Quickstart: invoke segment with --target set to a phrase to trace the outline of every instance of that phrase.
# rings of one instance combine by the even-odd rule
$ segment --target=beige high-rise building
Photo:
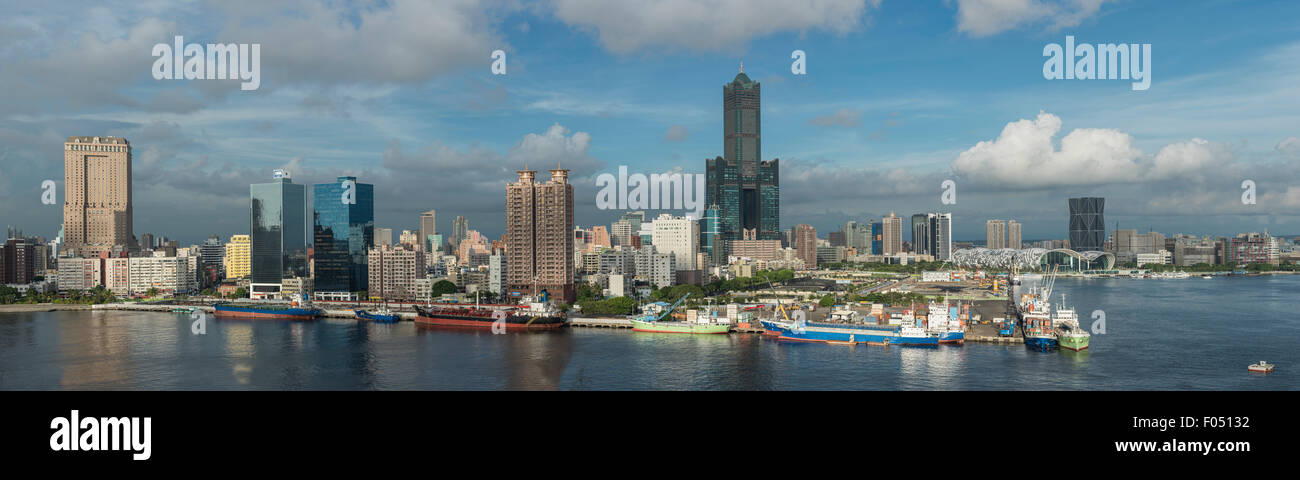
[[[89,257],[113,251],[115,247],[131,249],[135,248],[133,229],[131,150],[129,142],[123,138],[104,136],[86,137],[72,136],[65,143],[65,170],[63,220],[64,233],[63,248],[73,250],[77,256]]]
[[[1022,243],[1021,224],[1013,220],[1009,220],[1008,225],[1007,248],[1018,249],[1022,248]]]
[[[430,252],[429,236],[437,234],[436,223],[436,210],[430,210],[420,214],[419,225],[419,240],[418,245],[420,250],[426,252]]]
[[[1000,220],[986,220],[986,248],[991,249],[1000,249],[1007,248],[1006,222]]]
[[[813,226],[806,224],[799,224],[794,227],[794,232],[795,248],[798,253],[798,258],[802,260],[806,268],[815,269],[817,265],[817,232]]]
[[[895,215],[892,211],[888,216],[882,218],[882,255],[895,255],[903,253],[902,242],[903,235],[902,218]]]
[[[424,252],[416,248],[411,244],[403,244],[396,246],[380,245],[368,250],[369,297],[387,300],[415,300],[421,296],[418,280],[426,277]],[[424,292],[425,296],[430,292]]]
[[[551,298],[571,303],[577,298],[574,283],[575,266],[574,243],[574,207],[573,186],[567,183],[568,170],[560,169],[550,170],[551,178],[546,184],[536,181],[535,170],[518,170],[518,181],[506,185],[506,210],[507,294],[531,295],[545,289]]]
[[[251,273],[251,239],[250,235],[232,235],[230,241],[225,244],[225,255],[223,261],[226,274],[226,278],[232,279],[248,277]]]

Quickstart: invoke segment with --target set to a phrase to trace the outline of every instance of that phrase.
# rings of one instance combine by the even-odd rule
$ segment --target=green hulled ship
[[[689,292],[658,315],[650,314],[630,318],[634,331],[643,332],[669,333],[704,334],[728,334],[732,325],[724,323],[699,323],[676,321],[662,321],[663,318],[667,318],[675,308],[689,296]]]
[[[1065,307],[1065,295],[1062,293],[1062,300],[1053,317],[1053,323],[1055,327],[1059,347],[1075,351],[1079,351],[1089,348],[1090,334],[1080,327],[1077,315],[1073,309]]]

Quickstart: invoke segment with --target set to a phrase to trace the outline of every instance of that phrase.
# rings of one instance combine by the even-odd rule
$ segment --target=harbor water
[[[0,314],[0,389],[225,390],[449,389],[460,390],[531,389],[590,390],[684,389],[689,390],[857,390],[1291,390],[1300,389],[1300,318],[1297,314],[1300,275],[1201,279],[1060,278],[1055,282],[1054,306],[1063,292],[1086,329],[1105,316],[1105,333],[1094,333],[1088,351],[1035,352],[1020,345],[969,344],[926,348],[847,346],[782,342],[752,334],[704,335],[638,333],[623,329],[572,328],[561,331],[494,335],[489,331],[450,331],[420,327],[410,322],[386,325],[332,318],[305,322],[207,320],[205,334],[194,334],[188,314],[116,311],[68,311]],[[1271,374],[1249,373],[1246,366],[1262,359],[1278,365]]]

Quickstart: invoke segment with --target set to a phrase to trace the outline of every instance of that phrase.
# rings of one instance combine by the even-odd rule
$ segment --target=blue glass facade
[[[321,292],[356,292],[368,289],[368,250],[374,246],[374,206],[373,185],[357,183],[355,177],[338,177],[337,183],[315,184],[313,190],[313,200],[314,280],[315,290]],[[350,197],[345,197],[347,181],[355,185]]]
[[[250,230],[251,250],[251,283],[278,284],[285,278],[308,276],[307,261],[306,207],[305,186],[293,184],[288,175],[279,173],[272,183],[250,185],[251,226]]]
[[[871,222],[871,255],[883,255],[883,222]]]

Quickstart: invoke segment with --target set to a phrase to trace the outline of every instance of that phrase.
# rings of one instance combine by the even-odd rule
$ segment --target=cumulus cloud
[[[224,41],[261,43],[263,76],[275,81],[264,81],[264,86],[280,83],[333,84],[418,83],[452,70],[478,65],[486,69],[491,61],[490,54],[495,49],[510,49],[497,31],[496,4],[474,0],[450,0],[435,2],[396,0],[354,12],[348,4],[315,0],[297,0],[290,8],[277,3],[272,7],[252,8],[271,15],[272,20],[255,17],[242,8],[228,7],[231,19],[220,36]]]
[[[847,108],[841,108],[831,114],[814,117],[807,122],[811,125],[825,127],[829,126],[856,127],[860,125],[862,113],[859,111]]]
[[[1063,137],[1059,151],[1052,142],[1062,127],[1061,118],[1043,111],[1033,120],[1023,119],[1006,125],[997,139],[981,142],[961,153],[951,166],[955,173],[977,181],[1017,188],[1039,188],[1060,185],[1094,184],[1112,182],[1124,183],[1138,180],[1140,173],[1138,162],[1143,153],[1136,148],[1130,135],[1113,129],[1077,129]]]
[[[668,0],[656,1],[556,0],[552,3],[554,16],[568,25],[592,31],[607,50],[621,55],[651,48],[663,48],[669,50],[724,51],[741,47],[753,38],[780,32],[826,31],[835,34],[844,34],[855,30],[861,26],[868,11],[879,7],[880,0],[817,0],[810,2],[792,2],[785,0]]]
[[[664,140],[675,142],[685,140],[689,134],[688,130],[683,125],[671,125],[668,129],[664,136]]]
[[[1067,28],[1077,26],[1083,21],[1097,14],[1105,0],[957,0],[958,11],[957,16],[958,30],[971,36],[980,37],[992,35],[1026,25],[1046,23],[1049,29]]]
[[[1294,136],[1290,136],[1277,144],[1276,150],[1289,157],[1300,158],[1300,139]]]

